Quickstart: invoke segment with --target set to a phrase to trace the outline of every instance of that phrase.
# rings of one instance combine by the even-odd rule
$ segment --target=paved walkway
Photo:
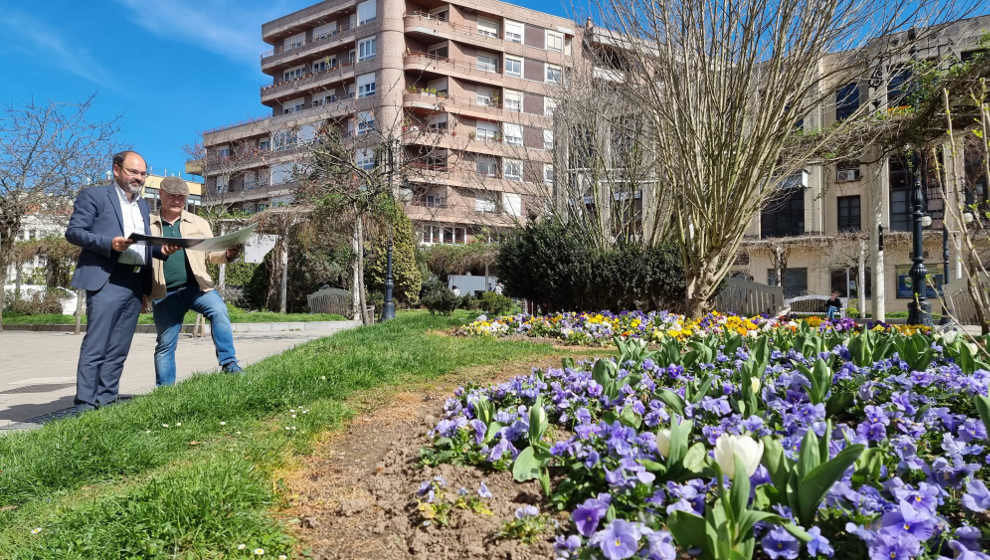
[[[57,332],[4,331],[0,333],[0,431],[35,427],[46,417],[72,406],[75,392],[75,372],[82,335]],[[282,352],[299,344],[357,326],[357,321],[339,321],[298,328],[298,324],[287,324],[279,330],[271,325],[260,326],[246,332],[235,332],[235,344],[239,361],[244,366]],[[153,359],[155,334],[137,333],[134,338],[121,380],[120,394],[125,396],[150,392],[156,386]],[[203,338],[181,335],[176,354],[178,380],[187,378],[195,372],[218,370],[213,343],[208,333]]]

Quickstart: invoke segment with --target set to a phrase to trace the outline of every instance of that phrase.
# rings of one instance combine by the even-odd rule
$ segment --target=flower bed
[[[687,551],[708,559],[821,557],[886,559],[943,558],[985,559],[990,536],[990,456],[986,452],[990,407],[990,371],[970,342],[893,329],[852,331],[839,325],[776,325],[729,317],[687,324],[669,314],[575,315],[539,321],[524,317],[499,324],[544,336],[576,327],[595,341],[599,330],[641,333],[618,341],[620,358],[535,371],[498,386],[461,388],[446,404],[422,458],[427,464],[452,463],[513,472],[516,481],[539,480],[545,495],[543,510],[566,512],[563,523],[532,523],[545,538],[555,538],[557,558],[631,558],[672,559]],[[645,343],[661,328],[667,332],[651,352]],[[431,493],[418,497],[421,506],[432,502]],[[543,515],[534,510],[519,519]],[[690,334],[668,334],[675,328]]]
[[[558,339],[568,344],[603,345],[611,342],[614,337],[643,339],[652,342],[658,342],[671,337],[680,340],[730,332],[742,335],[752,335],[782,327],[795,330],[802,322],[824,331],[849,332],[857,327],[853,320],[846,318],[833,321],[816,317],[810,317],[794,321],[783,319],[759,317],[744,317],[713,312],[700,319],[690,319],[682,315],[663,311],[655,312],[627,311],[616,314],[604,311],[597,313],[579,313],[569,312],[538,316],[522,314],[490,318],[484,315],[455,331],[460,335],[508,336],[517,335]],[[884,331],[893,330],[907,334],[926,329],[922,327],[890,325],[885,323],[871,323],[868,328]]]

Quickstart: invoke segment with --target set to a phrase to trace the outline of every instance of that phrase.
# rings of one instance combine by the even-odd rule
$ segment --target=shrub
[[[552,221],[534,222],[518,230],[501,245],[497,260],[498,273],[508,295],[531,300],[548,311],[560,310],[655,309],[679,309],[684,299],[684,284],[678,252],[670,246],[649,247],[627,244],[599,250],[591,237],[579,229]]]
[[[415,305],[418,301],[422,279],[415,255],[415,240],[410,220],[404,214],[399,214],[389,218],[393,229],[393,249],[392,264],[394,288],[393,296],[396,304]],[[369,299],[384,302],[385,280],[386,275],[388,234],[383,230],[371,243],[372,252],[367,259],[365,265],[365,280]]]
[[[433,314],[440,313],[445,315],[449,315],[456,309],[461,298],[455,295],[452,290],[442,286],[426,294],[422,299],[422,304]]]
[[[481,294],[480,301],[482,310],[490,316],[498,316],[508,314],[514,309],[515,305],[511,298],[494,292],[489,291]]]
[[[62,314],[62,307],[59,299],[57,290],[48,290],[48,291],[35,293],[29,298],[14,299],[12,294],[7,295],[4,310],[12,315],[58,314]]]
[[[460,298],[458,306],[460,308],[468,310],[478,310],[482,309],[481,300],[477,297],[470,293],[468,293]]]

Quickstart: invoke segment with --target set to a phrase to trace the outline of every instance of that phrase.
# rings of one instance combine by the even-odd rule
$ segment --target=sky
[[[202,131],[269,114],[271,110],[260,104],[259,88],[272,80],[260,71],[260,54],[272,47],[261,40],[261,24],[317,2],[305,0],[0,0],[0,77],[0,106],[22,107],[28,103],[78,103],[95,95],[89,118],[95,121],[118,120],[117,143],[145,154],[151,174],[180,174],[188,157],[183,147],[201,141]],[[532,0],[518,4],[568,18],[571,11],[561,0]]]

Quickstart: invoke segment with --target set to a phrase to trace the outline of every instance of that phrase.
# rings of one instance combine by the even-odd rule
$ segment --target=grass
[[[264,548],[266,557],[292,553],[292,540],[265,512],[280,499],[272,473],[292,453],[306,452],[315,436],[338,425],[354,413],[344,400],[362,391],[428,380],[465,367],[503,363],[556,353],[549,345],[483,338],[454,338],[431,333],[467,321],[467,314],[439,318],[421,312],[402,313],[395,321],[348,331],[298,347],[250,366],[244,376],[204,375],[109,408],[47,424],[39,430],[0,437],[0,550],[4,559],[145,558],[247,558],[252,548]],[[236,544],[245,544],[246,551],[236,551]]]
[[[228,312],[233,323],[291,322],[336,321],[345,320],[348,318],[336,314],[285,313],[287,314],[262,311],[250,311],[228,305]],[[16,314],[5,312],[3,316],[4,324],[14,325],[25,324],[74,324],[76,318],[72,315],[50,314]],[[147,313],[139,315],[139,324],[154,324],[152,314]],[[184,318],[184,323],[189,324],[195,323],[197,314],[193,311],[188,311]],[[87,323],[85,314],[82,320],[83,324]]]

